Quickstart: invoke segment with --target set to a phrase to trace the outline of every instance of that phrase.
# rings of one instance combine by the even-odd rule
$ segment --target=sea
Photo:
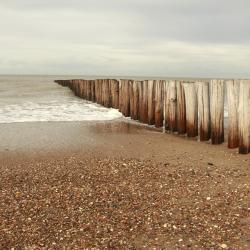
[[[106,108],[94,103],[89,102],[75,96],[70,89],[61,86],[54,82],[55,79],[65,79],[84,78],[84,76],[72,76],[68,77],[62,76],[4,76],[0,76],[0,123],[36,122],[76,121],[102,121],[111,120],[122,117],[122,115],[118,110]]]
[[[57,79],[89,79],[104,78],[106,77],[72,76],[42,76],[24,75],[20,76],[16,75],[12,76],[6,75],[0,75],[0,123],[40,122],[73,121],[108,121],[123,117],[122,115],[118,110],[110,108],[106,108],[94,103],[87,101],[75,96],[69,88],[63,87],[53,81]],[[224,113],[225,119],[228,115],[226,98],[225,97],[225,108]],[[127,77],[118,77],[122,79]],[[155,78],[146,78],[150,80]],[[138,77],[139,80],[144,78]]]

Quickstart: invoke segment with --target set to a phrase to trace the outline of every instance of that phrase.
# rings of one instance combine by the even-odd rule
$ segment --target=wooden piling
[[[150,125],[154,125],[155,123],[155,85],[153,80],[149,80],[148,83],[148,124]]]
[[[239,153],[242,154],[247,154],[250,150],[250,80],[240,80],[239,104]]]
[[[199,126],[199,133],[200,141],[206,141],[210,139],[211,132],[210,127],[210,112],[209,93],[209,83],[207,82],[196,82],[197,87],[198,105]]]
[[[132,104],[133,106],[132,108],[133,112],[131,118],[135,120],[138,120],[139,118],[139,96],[138,81],[132,81],[132,86],[133,100]]]
[[[111,80],[110,81],[111,98],[111,104],[112,108],[118,109],[119,107],[119,82],[117,80],[113,79]]]
[[[165,126],[165,130],[170,132],[174,132],[177,131],[177,99],[176,82],[171,80],[167,83],[169,84],[165,84]]]
[[[87,100],[87,80],[83,80],[83,94],[82,92],[83,96],[83,99]]]
[[[84,93],[85,95],[85,88],[84,90],[85,86],[85,80],[79,80],[80,91],[79,89],[80,93],[80,95],[82,99],[85,99]]]
[[[88,101],[91,101],[92,99],[91,86],[91,80],[88,80],[88,86],[87,84],[88,90],[88,95],[87,98],[88,96]]]
[[[95,102],[98,103],[99,103],[99,83],[97,79],[95,79]]]
[[[91,81],[89,80],[87,80],[87,100],[90,101],[91,101],[92,98],[91,93]]]
[[[169,81],[165,81],[164,83],[163,90],[163,116],[164,122],[165,132],[168,132],[169,130],[168,118],[169,114]]]
[[[87,100],[88,98],[88,84],[87,80],[84,80],[84,99]]]
[[[238,80],[229,80],[226,82],[227,90],[227,96],[228,116],[228,147],[231,148],[236,148],[239,146],[239,142],[238,123],[238,117],[239,99],[240,81]]]
[[[82,98],[83,98],[82,93],[83,83],[82,85],[82,80],[79,79],[78,81],[79,83],[79,97]]]
[[[197,95],[196,90],[195,83],[191,82],[185,82],[183,83],[185,95],[186,113],[186,128],[187,136],[190,137],[194,137],[198,136],[198,108]]]
[[[74,87],[74,91],[76,96],[80,96],[78,94],[78,83],[77,79],[74,79],[73,81]]]
[[[129,93],[130,89],[129,87],[130,85],[129,80],[122,79],[120,83],[120,104],[119,109],[125,117],[129,117],[130,115],[130,98]]]
[[[220,144],[224,142],[224,81],[222,80],[211,80],[210,84],[211,84],[210,102],[211,122],[211,136],[212,144]]]
[[[143,102],[143,81],[137,81],[138,87],[138,98],[139,96],[138,103],[138,119],[141,123],[143,120],[143,104],[142,106]]]
[[[142,122],[162,128],[164,116],[165,122],[166,130],[173,132],[177,131],[180,135],[186,132],[189,137],[196,137],[199,133],[201,141],[212,139],[212,144],[221,144],[224,140],[224,80],[213,80],[209,83],[200,81],[195,83],[193,82],[171,81],[167,82],[158,80],[133,81],[123,79],[119,81],[114,79],[104,79],[90,80],[73,79],[69,80],[56,80],[54,81],[62,86],[69,87],[78,97],[94,102],[96,102],[106,107],[119,108],[123,115]],[[226,83],[227,88],[228,106],[228,148],[234,148],[239,147],[239,153],[245,154],[250,152],[250,80],[228,80]]]
[[[98,88],[99,96],[99,104],[102,105],[103,105],[103,93],[102,89],[103,83],[102,79],[100,79],[98,80],[99,84],[99,90]]]
[[[146,79],[144,82],[143,80],[142,96],[142,113],[141,122],[146,123],[144,124],[148,124],[148,82]]]
[[[164,87],[165,81],[161,80],[156,80],[154,81],[155,87],[155,127],[162,127],[163,125],[163,107]]]
[[[122,82],[123,81],[119,80],[119,107],[118,108],[121,113],[122,113],[123,103],[122,102],[123,100],[122,93],[123,95],[122,90]]]
[[[130,104],[130,115],[131,119],[135,120],[135,111],[134,106],[135,108],[134,104],[135,98],[133,86],[134,85],[134,81],[132,80],[128,81],[130,82],[129,85],[129,92],[130,102],[129,100]]]
[[[93,80],[91,80],[91,101],[94,102],[95,102],[95,81]]]
[[[183,85],[181,81],[176,81],[177,102],[177,109],[176,113],[177,119],[177,132],[180,134],[185,134],[186,132],[186,113],[185,100],[185,96],[184,89]]]
[[[104,107],[110,108],[111,107],[110,98],[110,90],[109,79],[103,79],[103,84],[102,88],[103,94],[103,103]]]
[[[102,105],[102,83],[101,79],[96,79],[95,82],[95,90],[96,102],[101,105]]]
[[[70,83],[71,89],[74,93],[75,94],[76,94],[75,91],[75,82],[73,78],[71,81],[70,79]]]

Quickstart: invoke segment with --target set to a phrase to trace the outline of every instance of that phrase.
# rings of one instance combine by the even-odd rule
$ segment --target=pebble
[[[169,168],[162,162],[155,162],[135,159],[103,158],[97,158],[93,156],[85,155],[79,159],[72,156],[69,160],[49,160],[43,159],[38,165],[34,162],[18,166],[11,166],[11,170],[0,165],[0,182],[4,189],[0,197],[1,206],[0,211],[0,236],[0,246],[4,249],[11,249],[12,245],[18,249],[24,246],[42,246],[46,249],[53,246],[59,249],[141,249],[144,245],[146,249],[167,249],[175,249],[182,246],[197,249],[213,249],[217,248],[226,249],[240,249],[244,232],[239,223],[249,216],[249,208],[246,201],[249,194],[249,186],[239,185],[243,174],[236,178],[230,170],[217,168],[213,173],[213,178],[207,178],[206,169],[206,163],[194,162],[175,165],[169,159]],[[232,185],[226,185],[229,179]]]
[[[225,244],[220,244],[219,246],[224,249],[227,249],[229,247]]]

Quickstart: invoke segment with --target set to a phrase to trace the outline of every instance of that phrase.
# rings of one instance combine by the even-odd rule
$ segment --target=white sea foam
[[[122,115],[118,110],[105,108],[95,103],[89,102],[74,96],[72,92],[68,88],[64,88],[54,83],[52,79],[44,78],[41,79],[36,77],[20,79],[11,77],[6,79],[0,79],[0,123],[32,122],[57,121],[99,121],[112,120],[121,117]]]
[[[24,103],[16,105],[16,104],[4,106],[0,107],[0,123],[26,122],[57,121],[96,121],[111,120],[122,116],[120,112],[114,109],[108,109],[100,106],[96,104],[87,102],[82,100],[76,100],[65,103],[62,103],[54,101],[43,103],[24,102]]]

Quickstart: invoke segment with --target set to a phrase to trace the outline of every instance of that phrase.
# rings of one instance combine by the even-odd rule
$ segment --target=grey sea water
[[[81,99],[75,96],[72,91],[53,82],[55,79],[80,78],[72,76],[68,77],[58,76],[0,76],[0,123],[31,122],[54,121],[92,121],[111,120],[123,116],[116,109],[108,109],[101,106]]]

